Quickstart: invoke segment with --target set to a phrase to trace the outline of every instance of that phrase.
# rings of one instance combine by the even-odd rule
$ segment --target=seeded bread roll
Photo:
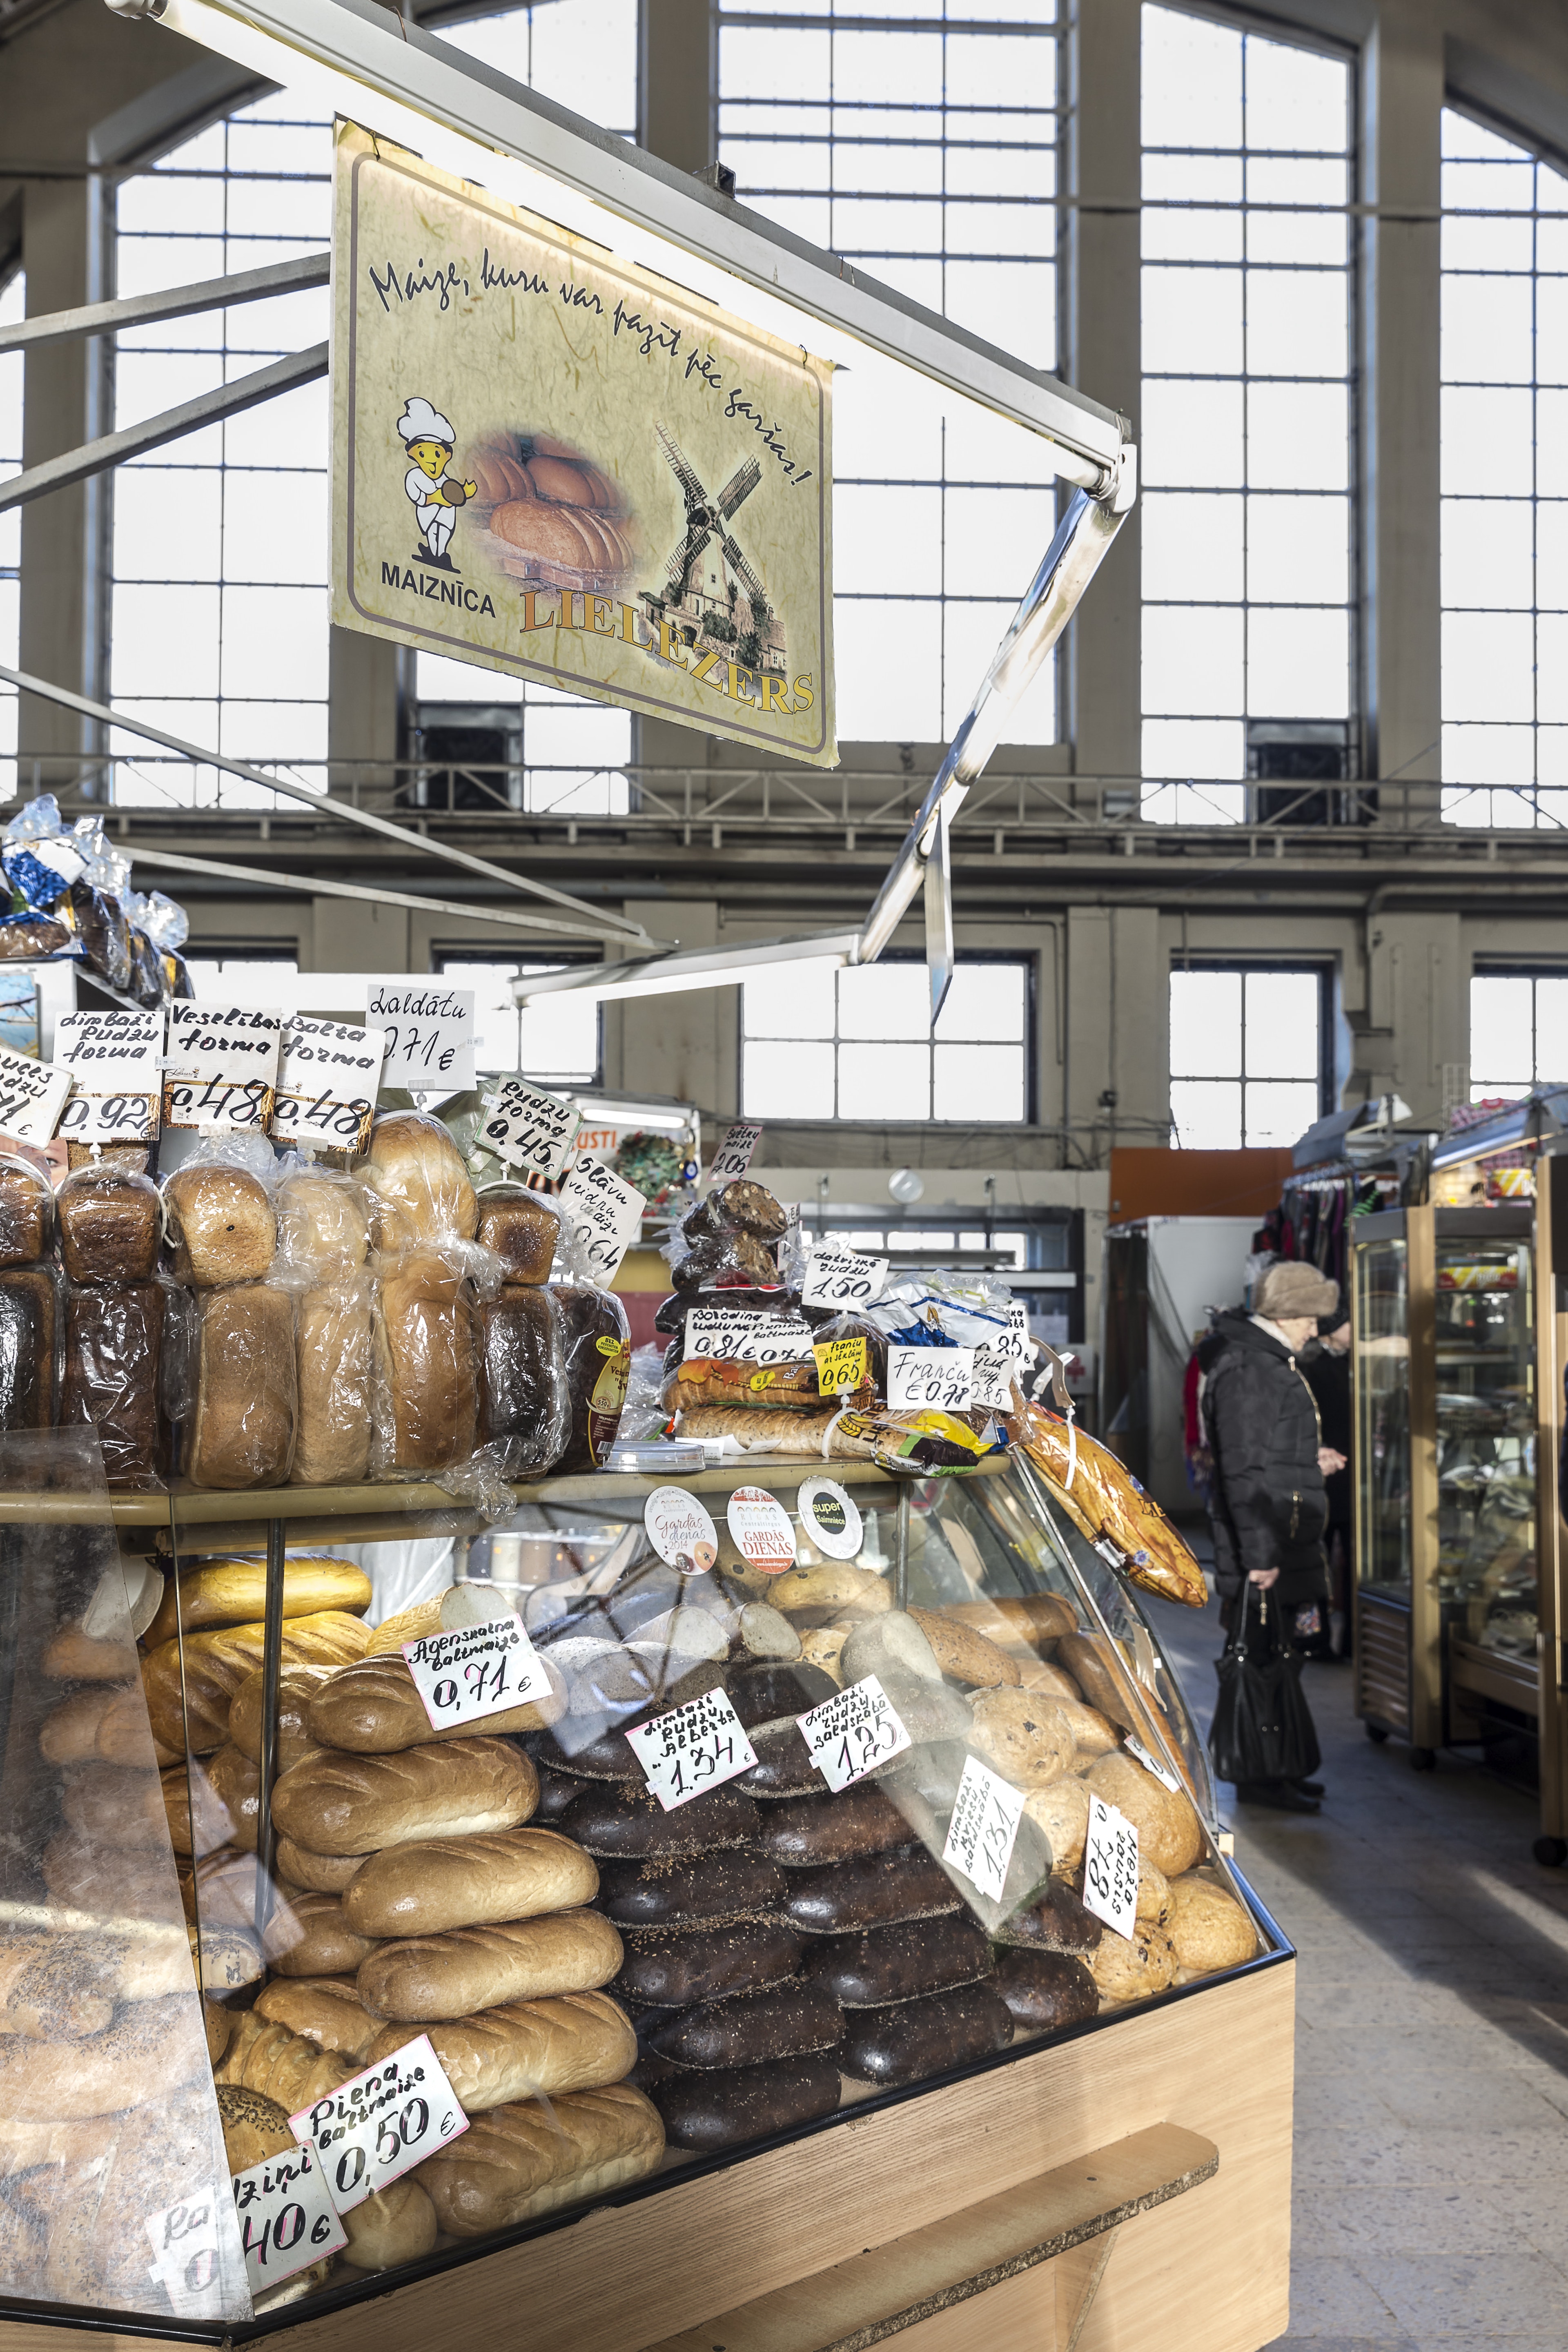
[[[214,2073],[215,2082],[261,2093],[276,2101],[290,2114],[333,2091],[360,2069],[341,2053],[329,2053],[254,2010],[240,2014],[225,2056]]]
[[[497,2006],[467,2018],[434,2023],[428,2030],[435,2053],[465,2112],[470,2116],[527,2098],[598,2088],[622,2080],[636,2061],[636,2036],[623,2011],[605,1993],[592,1991]],[[407,2024],[386,2026],[368,2053],[367,2065],[392,2053],[409,2039]]]
[[[758,1809],[747,1797],[726,1784],[665,1813],[651,1795],[591,1784],[560,1814],[560,1830],[597,1858],[607,1860],[643,1860],[698,1854],[757,1842]]]
[[[84,1937],[46,1935],[9,1937],[0,1946],[0,2034],[51,2042],[75,2041],[100,2032],[110,2025],[115,2006],[115,1984],[98,1945]]]
[[[479,2238],[567,2204],[601,2195],[655,2170],[663,2155],[665,2137],[657,2111],[645,2096],[623,2084],[598,2090],[565,2095],[546,2106],[536,2099],[490,2111],[420,2167],[420,2179],[431,2197],[441,2230],[458,2238]]]
[[[1203,1833],[1197,1812],[1184,1791],[1171,1791],[1129,1755],[1120,1752],[1102,1758],[1086,1776],[1090,1792],[1120,1811],[1138,1828],[1139,1853],[1172,1879],[1186,1874],[1198,1861],[1203,1849]]]
[[[299,1303],[295,1337],[300,1423],[291,1475],[293,1484],[314,1486],[359,1485],[368,1477],[372,1439],[374,1324],[370,1277],[361,1274],[319,1285],[306,1292]]]
[[[278,1725],[277,1769],[280,1774],[323,1743],[311,1737],[305,1716],[309,1699],[336,1669],[324,1664],[292,1664],[281,1668],[278,1678]],[[231,1702],[227,1727],[231,1742],[254,1764],[260,1764],[264,1683],[264,1675],[259,1668],[240,1684]]]
[[[819,1869],[792,1871],[781,1908],[783,1916],[800,1932],[814,1935],[841,1934],[956,1913],[963,1908],[963,1896],[934,1857],[923,1851],[899,1850],[864,1857]]]
[[[974,1983],[881,2009],[856,2009],[846,2017],[841,2064],[846,2074],[884,2089],[895,2088],[951,2067],[972,2063],[1008,2046],[1013,2037],[1013,2021],[1008,2008],[989,1984]]]
[[[359,2000],[353,1975],[281,1979],[267,1984],[255,2000],[255,2013],[314,2042],[319,2049],[345,2056],[361,2069],[368,2062],[371,2049],[386,2021],[365,2009]]]
[[[772,1606],[794,1619],[800,1611],[879,1614],[894,1607],[891,1586],[872,1570],[840,1562],[826,1561],[791,1569],[771,1579],[767,1597]]]
[[[609,1984],[622,1968],[624,1948],[616,1929],[596,1913],[581,1908],[519,1922],[469,1927],[436,1936],[388,1939],[361,1965],[356,1980],[363,2005],[392,2020],[415,2021],[457,2018],[508,2003],[595,1990]]]
[[[1064,1874],[1074,1871],[1082,1861],[1086,1842],[1091,1794],[1085,1781],[1071,1770],[1043,1789],[1029,1792],[1024,1811],[1041,1831],[1050,1845],[1054,1870]]]
[[[1095,2016],[1100,1998],[1092,1973],[1080,1958],[1041,1950],[1009,1948],[998,1954],[996,1991],[1007,2008],[1018,2034],[1056,2031]]]
[[[216,2101],[223,2129],[226,2161],[231,2175],[236,2175],[272,2157],[298,2150],[286,2110],[275,2100],[234,2084],[221,2083],[215,2085]]]
[[[977,1687],[1018,1685],[1020,1680],[1019,1664],[985,1635],[947,1612],[911,1607],[908,1612],[928,1641],[943,1673],[962,1683]]]
[[[287,1979],[350,1975],[379,1948],[378,1939],[356,1933],[346,1918],[340,1895],[291,1888],[274,1912],[261,1941],[269,1966]]]
[[[472,1737],[475,1726],[463,1724],[437,1728],[431,1722],[404,1657],[384,1653],[368,1655],[334,1675],[320,1686],[306,1706],[306,1724],[319,1745],[358,1754],[380,1754]],[[558,1719],[565,1710],[565,1685],[546,1657],[543,1661],[553,1685],[551,1696],[482,1717],[483,1731],[495,1737],[536,1730]]]
[[[341,1894],[367,1859],[358,1854],[345,1856],[318,1855],[281,1834],[277,1841],[276,1862],[277,1876],[293,1886],[321,1893]]]
[[[538,1286],[549,1280],[561,1228],[560,1215],[547,1196],[520,1186],[490,1188],[479,1197],[477,1237],[481,1244],[497,1253],[506,1266],[507,1284]]]
[[[1174,1947],[1163,1929],[1139,1925],[1131,1938],[1115,1934],[1104,1936],[1087,1963],[1104,2005],[1119,2005],[1145,1998],[1168,1989],[1176,1979],[1178,1964]]]
[[[837,2110],[842,2090],[836,2054],[823,2053],[714,2072],[674,2072],[653,2084],[650,2095],[661,2113],[671,2145],[700,2153],[717,2152],[777,2132],[797,2128]]]
[[[878,1785],[862,1781],[832,1797],[826,1793],[768,1805],[758,1812],[757,1848],[775,1864],[791,1870],[847,1862],[907,1843],[911,1833],[909,1821],[901,1806]]]
[[[285,1484],[291,1465],[297,1429],[298,1393],[293,1301],[286,1290],[261,1282],[203,1290],[198,1294],[195,1400],[186,1435],[186,1470],[194,1486],[223,1490],[263,1487]]]
[[[132,2106],[158,2101],[206,2070],[205,2039],[196,2008],[188,1992],[125,2004],[99,2033],[62,2041],[40,2041],[16,2034],[0,2035],[0,2111],[19,2121],[55,2118],[68,2121],[110,2116]]]
[[[388,1256],[417,1245],[451,1238],[472,1240],[477,1224],[477,1202],[460,1153],[446,1129],[435,1118],[409,1109],[384,1114],[374,1122],[368,1155],[356,1171],[369,1190],[374,1246]]]
[[[265,1558],[211,1559],[188,1568],[180,1574],[178,1609],[185,1637],[216,1628],[260,1624],[266,1612],[267,1570]],[[333,1611],[361,1617],[370,1607],[373,1588],[362,1570],[350,1561],[296,1554],[286,1559],[282,1611],[286,1621]],[[173,1577],[166,1577],[163,1599],[143,1638],[150,1650],[176,1636],[177,1623]]]
[[[626,1930],[625,1960],[613,1988],[621,1997],[644,2006],[680,2006],[781,1983],[797,1973],[803,1946],[792,1929],[778,1920],[754,1919],[718,1927],[684,1931]]]
[[[68,1175],[56,1196],[61,1257],[67,1275],[72,1282],[143,1283],[151,1279],[156,1265],[162,1224],[158,1191],[148,1176],[89,1166]]]
[[[168,1177],[163,1188],[174,1278],[196,1290],[255,1281],[267,1272],[274,1256],[277,1238],[274,1213],[265,1186],[255,1177],[237,1168],[219,1165],[187,1165]]]
[[[241,1683],[262,1665],[264,1627],[258,1622],[186,1636],[183,1647],[183,1685],[190,1715],[190,1745],[193,1753],[208,1754],[226,1740],[230,1704]],[[283,1629],[281,1656],[283,1664],[344,1664],[363,1654],[371,1636],[359,1619],[338,1611],[287,1621]],[[179,1645],[171,1640],[152,1650],[141,1664],[142,1681],[154,1738],[177,1754],[184,1750],[184,1725],[181,1701],[182,1673]]]
[[[456,1268],[437,1249],[410,1248],[382,1282],[375,1327],[379,1388],[386,1418],[376,1433],[385,1468],[407,1472],[439,1470],[467,1459],[476,1448],[478,1409],[478,1354],[474,1314]]]
[[[591,1858],[568,1838],[549,1830],[523,1826],[505,1832],[434,1839],[399,1845],[371,1856],[356,1873],[342,1899],[344,1916],[360,1933],[380,1937],[430,1935],[475,1925],[511,1921],[590,1904],[599,1890],[599,1873]]]
[[[825,1986],[845,2009],[885,2006],[986,1979],[994,1971],[989,1944],[979,1927],[965,1917],[947,1917],[933,1923],[923,1921],[814,1941],[806,1947],[804,1972],[808,1979]]]
[[[324,1752],[308,1758],[280,1777],[273,1790],[273,1817],[281,1833],[322,1854],[366,1853],[423,1839],[508,1829],[528,1819],[538,1798],[537,1777],[530,1760],[503,1738],[474,1738],[390,1755],[365,1756]]]
[[[760,1856],[738,1848],[689,1858],[607,1864],[601,1876],[597,1906],[621,1928],[673,1927],[689,1930],[775,1910],[785,1895],[787,1881],[779,1868]]]

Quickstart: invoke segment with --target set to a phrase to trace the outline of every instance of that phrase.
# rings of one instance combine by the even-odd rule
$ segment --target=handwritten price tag
[[[820,1308],[850,1308],[865,1307],[882,1294],[890,1262],[884,1257],[868,1257],[852,1251],[819,1249],[810,1258],[801,1296],[803,1306]]]
[[[727,1129],[716,1151],[708,1177],[710,1186],[718,1186],[746,1175],[763,1129],[760,1125],[736,1122]]]
[[[176,1001],[169,1006],[169,1027],[162,1090],[162,1122],[166,1128],[185,1129],[215,1127],[227,1130],[268,1129],[277,1077],[282,1026],[282,1013]]]
[[[574,1160],[559,1197],[560,1208],[577,1241],[591,1279],[603,1288],[611,1285],[628,1246],[640,1234],[646,1197],[614,1175],[603,1163],[584,1153]]]
[[[421,2035],[287,2119],[298,2141],[316,2155],[332,2204],[340,2215],[351,2210],[468,2129],[468,2123],[427,2035]]]
[[[1011,1385],[1022,1368],[1020,1359],[1009,1349],[978,1346],[973,1352],[973,1404],[994,1411],[1008,1412],[1013,1410]]]
[[[72,1084],[71,1072],[0,1046],[0,1129],[17,1140],[43,1144],[52,1138]]]
[[[1087,1908],[1122,1937],[1131,1938],[1134,1930],[1139,1874],[1138,1833],[1135,1825],[1117,1810],[1092,1795],[1085,1853],[1083,1900]]]
[[[534,1089],[517,1078],[503,1078],[485,1105],[486,1115],[479,1129],[478,1140],[494,1154],[511,1165],[553,1180],[563,1174],[581,1122],[580,1106],[574,1102]]]
[[[358,1153],[368,1146],[387,1045],[386,1032],[295,1014],[287,1019],[282,1032],[280,1066],[271,1129],[277,1139]]]
[[[518,1616],[510,1613],[480,1624],[440,1632],[400,1645],[431,1725],[440,1731],[549,1696],[550,1681]]]
[[[1126,1748],[1146,1770],[1174,1794],[1180,1794],[1180,1785],[1176,1777],[1166,1765],[1153,1754],[1131,1734],[1126,1734],[1124,1742]]]
[[[256,2294],[347,2246],[348,2237],[329,2197],[316,2155],[308,2146],[272,2158],[233,2176],[234,2199],[251,2291]]]
[[[68,1070],[76,1085],[57,1123],[58,1134],[81,1143],[150,1142],[157,1138],[161,1103],[164,1016],[161,1010],[116,1009],[101,1012],[72,1012],[60,1015],[56,1024],[55,1049],[57,1066]]]
[[[442,982],[412,982],[407,977],[375,980],[367,988],[366,1025],[386,1030],[388,1042],[382,1082],[387,1086],[425,1090],[463,1089],[475,1085],[476,992],[448,987]]]
[[[145,2219],[145,2227],[154,2251],[152,2276],[162,2285],[176,2316],[185,2318],[217,2317],[222,2298],[221,2290],[218,2204],[214,2189],[209,2184]]]
[[[692,1310],[685,1318],[683,1361],[696,1360],[750,1362],[763,1367],[804,1361],[814,1353],[812,1329],[800,1317],[775,1316],[741,1309],[704,1307]]]
[[[835,1794],[862,1778],[876,1766],[911,1748],[911,1737],[874,1675],[844,1688],[797,1719],[814,1764]]]
[[[888,1402],[892,1409],[937,1410],[951,1412],[966,1412],[974,1401],[974,1349],[956,1347],[928,1348],[890,1345],[888,1351]]]
[[[654,1717],[651,1722],[625,1732],[651,1791],[666,1812],[735,1777],[756,1764],[757,1757],[726,1692],[716,1689]]]
[[[864,1336],[814,1344],[812,1351],[818,1369],[819,1393],[822,1395],[834,1395],[859,1390],[868,1380],[868,1344]]]
[[[1009,1864],[1026,1798],[970,1754],[967,1759],[957,1791],[942,1859],[969,1879],[982,1895],[998,1903],[1003,1900]]]

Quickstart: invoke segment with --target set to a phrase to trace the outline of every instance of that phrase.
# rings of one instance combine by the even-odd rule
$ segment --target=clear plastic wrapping
[[[286,1484],[295,1452],[298,1399],[293,1295],[285,1286],[266,1282],[241,1282],[223,1288],[197,1291],[194,1299],[193,1390],[183,1452],[185,1471],[196,1486],[234,1490]]]
[[[512,1478],[538,1475],[553,1466],[564,1449],[570,1426],[561,1308],[556,1294],[546,1286],[509,1284],[477,1309],[481,1360],[480,1443],[497,1450]]]
[[[157,1186],[147,1175],[96,1162],[74,1170],[60,1186],[55,1202],[64,1272],[72,1283],[147,1283],[156,1269],[163,1228],[163,1208]]]
[[[51,1265],[42,1264],[0,1270],[0,1432],[46,1431],[54,1421],[58,1381],[58,1352],[61,1328],[57,1278]]]
[[[477,1241],[499,1257],[505,1269],[503,1279],[508,1285],[541,1285],[549,1281],[562,1241],[563,1223],[559,1210],[551,1197],[518,1184],[489,1186],[478,1194]]]
[[[475,1238],[478,1212],[475,1192],[459,1150],[446,1128],[435,1118],[415,1110],[396,1110],[375,1119],[368,1152],[355,1169],[371,1197],[373,1244],[383,1255],[451,1240],[469,1242]]]
[[[550,1286],[561,1315],[562,1357],[570,1423],[565,1454],[557,1466],[565,1474],[601,1467],[616,1438],[626,1397],[631,1360],[630,1326],[619,1297],[586,1283]]]
[[[54,1193],[48,1179],[40,1168],[18,1155],[0,1156],[0,1268],[29,1265],[47,1256],[53,1240],[55,1213]]]
[[[375,1346],[374,1282],[368,1269],[362,1267],[310,1286],[298,1296],[296,1320],[298,1428],[292,1469],[293,1482],[308,1486],[357,1485],[369,1475],[373,1426]]]
[[[258,1279],[269,1271],[277,1248],[277,1225],[273,1200],[276,1163],[267,1138],[257,1135],[218,1141],[203,1141],[162,1183],[172,1278],[198,1290]]]
[[[281,1179],[274,1197],[279,1268],[314,1283],[326,1283],[354,1275],[365,1266],[370,1248],[371,1202],[359,1177],[292,1157],[281,1164]]]
[[[114,1488],[143,1487],[156,1482],[161,1465],[160,1398],[166,1286],[155,1279],[131,1283],[73,1285],[65,1288],[64,1359],[58,1416],[61,1427],[79,1425],[97,1431],[108,1485]]]
[[[373,1475],[431,1474],[456,1465],[474,1451],[479,1413],[479,1356],[476,1313],[470,1289],[452,1253],[434,1246],[409,1248],[382,1271],[375,1321]]]

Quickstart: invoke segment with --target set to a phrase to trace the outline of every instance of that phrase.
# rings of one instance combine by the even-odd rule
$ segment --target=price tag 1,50
[[[885,1257],[869,1257],[849,1250],[817,1249],[809,1261],[801,1296],[803,1306],[825,1309],[865,1307],[879,1297],[885,1282],[889,1262]]]
[[[562,1176],[580,1124],[580,1107],[574,1101],[541,1092],[515,1078],[505,1077],[485,1102],[486,1114],[476,1140],[507,1163],[553,1180]]]
[[[727,1129],[716,1151],[707,1177],[710,1186],[718,1186],[746,1176],[762,1131],[761,1125],[736,1122]]]
[[[400,1645],[432,1727],[441,1731],[549,1696],[550,1681],[518,1616],[508,1614],[482,1623],[436,1633]]]
[[[315,2152],[330,2200],[339,2214],[350,2211],[468,2129],[468,2123],[427,2035],[421,2035],[288,2118],[297,2141]]]
[[[704,1695],[626,1732],[650,1791],[667,1812],[748,1769],[758,1759],[727,1695],[721,1688]]]
[[[888,1402],[891,1409],[927,1409],[956,1413],[968,1410],[974,1399],[974,1349],[966,1347],[918,1347],[890,1345],[888,1350]]]
[[[960,1780],[942,1859],[969,1879],[981,1894],[998,1904],[1003,1898],[1011,1855],[1026,1798],[972,1755],[968,1756]]]
[[[560,1209],[582,1253],[586,1268],[595,1284],[608,1288],[628,1247],[640,1233],[646,1198],[591,1155],[581,1154],[573,1160],[559,1198]]]
[[[875,1675],[871,1675],[838,1692],[797,1719],[814,1764],[834,1794],[865,1776],[871,1769],[912,1747],[911,1737]]]
[[[1117,1810],[1092,1795],[1085,1852],[1083,1900],[1086,1907],[1115,1932],[1130,1939],[1134,1930],[1139,1874],[1138,1834],[1136,1826]]]
[[[347,2246],[348,2237],[329,2197],[315,2152],[308,2146],[267,2159],[232,2177],[234,2197],[251,2291],[255,2295]]]

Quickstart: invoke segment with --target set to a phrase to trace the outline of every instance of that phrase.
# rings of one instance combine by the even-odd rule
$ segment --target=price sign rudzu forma
[[[149,1143],[157,1139],[162,1098],[164,1017],[162,1010],[115,1008],[98,1012],[73,1012],[61,1014],[56,1024],[55,1052],[57,1065],[69,1072],[75,1087],[61,1113],[57,1132],[68,1140],[84,1144]]]

